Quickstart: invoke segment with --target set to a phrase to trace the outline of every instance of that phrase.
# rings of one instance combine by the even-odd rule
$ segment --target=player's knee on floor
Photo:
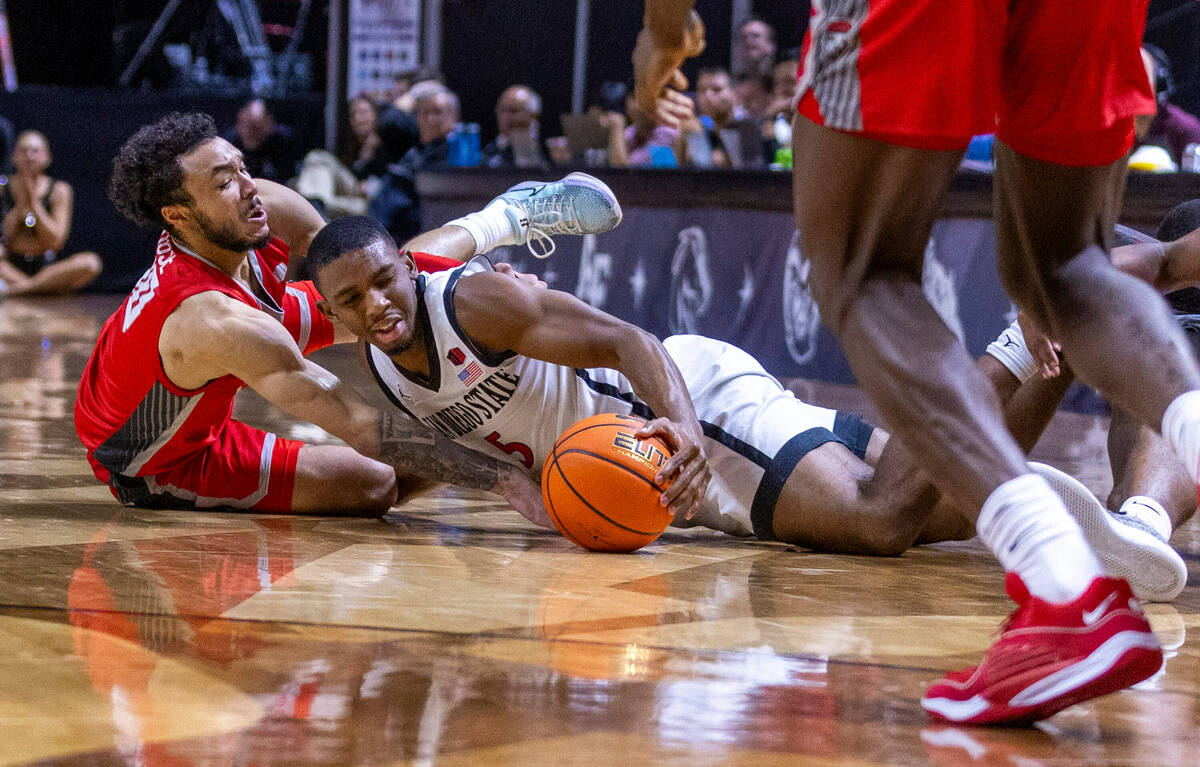
[[[377,464],[372,466],[370,471],[362,483],[361,490],[363,497],[361,505],[362,510],[375,516],[384,516],[396,502],[398,497],[398,487],[395,472],[392,468],[382,464]]]

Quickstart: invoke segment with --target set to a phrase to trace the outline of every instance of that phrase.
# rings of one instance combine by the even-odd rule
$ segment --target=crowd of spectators
[[[291,185],[329,217],[369,214],[381,222],[401,241],[419,233],[421,217],[415,177],[421,171],[458,165],[546,170],[555,166],[786,169],[791,165],[790,134],[799,50],[777,51],[774,29],[762,19],[751,17],[737,27],[730,66],[701,68],[692,82],[696,116],[676,129],[663,127],[639,109],[626,82],[604,82],[584,114],[561,116],[562,135],[543,136],[542,98],[531,84],[514,83],[498,94],[494,109],[496,132],[480,143],[477,124],[463,122],[459,99],[436,70],[419,69],[399,76],[388,93],[357,93],[348,101],[344,141],[335,152],[305,148],[289,126],[278,121],[263,98],[246,101],[222,135],[242,151],[251,174]],[[5,219],[6,256],[0,263],[0,293],[36,289],[41,285],[12,260],[42,254],[46,265],[59,261],[54,272],[63,271],[68,260],[89,266],[64,280],[68,289],[83,284],[100,269],[94,253],[79,259],[62,259],[55,253],[64,238],[51,235],[70,228],[69,185],[45,175],[50,153],[46,145],[44,159],[11,176],[0,202],[10,214]],[[1133,169],[1150,171],[1199,170],[1200,120],[1172,102],[1174,91],[1169,62],[1161,50],[1147,45],[1142,53],[1158,98],[1158,113],[1139,123],[1140,145],[1130,162]],[[35,243],[25,237],[24,214],[41,203],[49,226]],[[983,137],[967,151],[970,165],[985,170],[990,162],[990,137]],[[17,136],[0,121],[0,158],[11,159]],[[57,183],[55,196],[26,201],[32,172],[42,193]],[[26,143],[45,143],[45,138],[33,131]]]
[[[456,150],[458,140],[480,140],[464,127],[457,95],[446,86],[438,72],[419,70],[398,79],[391,93],[357,95],[349,102],[350,142],[337,157],[318,150],[305,156],[293,185],[331,217],[365,211],[385,224],[399,240],[419,232],[420,214],[415,175],[420,171],[457,165],[541,169],[559,165],[584,165],[596,167],[785,168],[790,166],[790,132],[799,50],[777,51],[774,28],[754,16],[738,25],[730,67],[701,68],[692,84],[697,117],[675,129],[660,126],[636,107],[630,83],[604,82],[583,115],[562,115],[562,136],[542,136],[542,99],[531,84],[512,84],[500,93],[495,104],[496,133],[472,151]],[[1143,124],[1143,142],[1172,157],[1172,170],[1184,161],[1185,147],[1200,140],[1200,122],[1170,102],[1169,64],[1158,50],[1147,52],[1148,72],[1159,92],[1159,115]],[[986,168],[990,160],[990,139],[984,136],[971,150],[972,167]],[[250,147],[239,114],[237,135]]]

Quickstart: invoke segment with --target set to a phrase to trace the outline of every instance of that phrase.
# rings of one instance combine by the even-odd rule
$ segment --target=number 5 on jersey
[[[485,439],[487,442],[506,454],[520,454],[523,465],[528,469],[532,469],[533,465],[533,455],[531,449],[523,443],[519,442],[512,442],[506,443],[501,441],[498,432],[492,431]]]

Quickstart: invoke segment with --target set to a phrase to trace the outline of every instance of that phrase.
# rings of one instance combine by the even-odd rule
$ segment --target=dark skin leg
[[[774,535],[779,540],[826,552],[896,556],[914,544],[969,539],[975,535],[974,524],[950,498],[941,495],[913,462],[899,441],[877,428],[871,440],[883,442],[882,453],[874,467],[865,464],[839,443],[827,443],[804,456],[785,484],[774,512]],[[1023,450],[1030,450],[1046,428],[1072,379],[1069,373],[1048,380],[1036,378],[1023,385],[996,359],[987,354],[975,361],[975,367],[990,382],[1004,407],[1004,421]]]
[[[1106,249],[1124,187],[1125,159],[1108,166],[1080,168],[1056,165],[1028,158],[997,141],[995,188],[998,260],[1002,279],[1012,299],[1060,343],[1076,374],[1141,423],[1159,427],[1166,407],[1180,394],[1200,387],[1200,371],[1184,336],[1161,297],[1147,284],[1112,267]]]
[[[797,116],[793,136],[795,208],[803,246],[813,263],[811,282],[824,319],[835,332],[859,384],[877,406],[891,431],[916,455],[943,492],[954,498],[973,524],[984,501],[997,486],[1027,472],[1022,451],[1007,432],[994,390],[922,295],[920,279],[924,251],[939,204],[957,168],[962,153],[909,149],[838,133]]]
[[[1195,488],[1173,450],[1155,431],[1138,423],[1123,411],[1113,408],[1108,445],[1115,486],[1108,497],[1108,508],[1117,511],[1127,498],[1136,495],[1149,496],[1163,504],[1174,530],[1188,521],[1196,511]]]

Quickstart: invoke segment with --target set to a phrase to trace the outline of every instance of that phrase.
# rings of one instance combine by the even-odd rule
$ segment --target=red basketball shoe
[[[1005,590],[1018,605],[1001,630],[999,639],[989,648],[980,666],[953,673],[932,685],[921,703],[934,719],[962,723],[1015,725],[1039,721],[1071,705],[1128,687],[1154,674],[1162,664],[1161,647],[1125,580],[1097,577],[1083,594],[1072,603],[1053,604],[1032,596],[1016,573],[1008,573]]]

